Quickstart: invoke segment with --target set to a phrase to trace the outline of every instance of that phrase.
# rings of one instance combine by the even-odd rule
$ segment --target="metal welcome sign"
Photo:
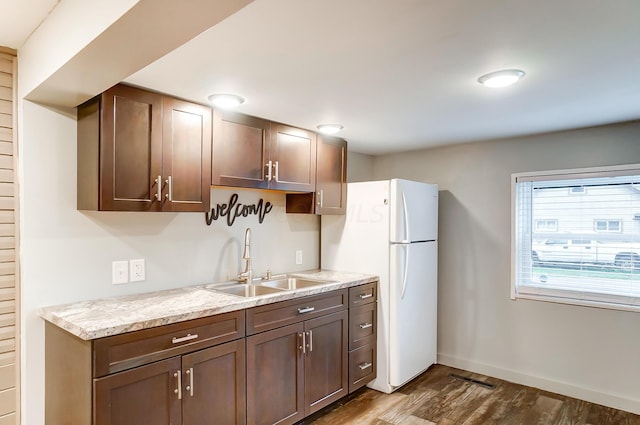
[[[226,216],[226,221],[228,226],[232,226],[236,218],[241,217],[246,217],[250,215],[258,215],[259,224],[263,222],[264,218],[273,208],[273,204],[267,201],[266,204],[262,198],[257,204],[243,204],[238,202],[239,194],[235,193],[231,195],[228,203],[217,204],[212,208],[210,212],[205,213],[206,223],[207,225],[211,225],[213,221]]]

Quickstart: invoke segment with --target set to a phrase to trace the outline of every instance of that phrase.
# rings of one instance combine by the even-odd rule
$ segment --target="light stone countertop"
[[[320,286],[285,291],[253,297],[245,297],[230,295],[210,289],[213,285],[203,285],[139,294],[85,301],[41,308],[38,313],[42,318],[84,340],[90,340],[123,333],[205,317],[221,313],[240,310],[257,306],[350,287],[378,280],[377,276],[367,274],[321,270],[315,271],[293,273],[289,276],[295,276],[334,281]]]

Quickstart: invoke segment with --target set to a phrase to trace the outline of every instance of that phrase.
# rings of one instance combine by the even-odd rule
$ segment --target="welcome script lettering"
[[[228,226],[232,226],[236,218],[241,217],[246,217],[250,215],[257,215],[260,223],[262,223],[266,215],[273,209],[273,205],[269,202],[265,202],[261,198],[257,204],[245,205],[238,203],[238,194],[232,194],[227,204],[218,204],[209,212],[205,213],[206,221],[206,225],[211,225],[213,221],[226,216],[226,221]]]

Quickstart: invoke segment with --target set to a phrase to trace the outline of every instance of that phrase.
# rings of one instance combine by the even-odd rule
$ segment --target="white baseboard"
[[[503,368],[492,365],[441,353],[438,353],[438,363],[441,364],[497,378],[511,382],[528,386],[587,401],[593,403],[615,408],[636,414],[640,414],[640,400],[635,400],[597,391],[542,377],[526,374],[513,370]]]

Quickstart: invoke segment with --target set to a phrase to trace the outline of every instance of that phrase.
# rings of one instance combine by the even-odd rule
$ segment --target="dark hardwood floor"
[[[330,406],[320,413],[303,421],[298,425],[337,425],[341,424],[384,425],[394,424],[413,425],[558,425],[640,425],[640,416],[568,397],[440,365],[434,365],[429,370],[395,392],[387,395],[367,388],[356,392],[351,398]],[[492,384],[494,389],[450,377],[450,373]]]

